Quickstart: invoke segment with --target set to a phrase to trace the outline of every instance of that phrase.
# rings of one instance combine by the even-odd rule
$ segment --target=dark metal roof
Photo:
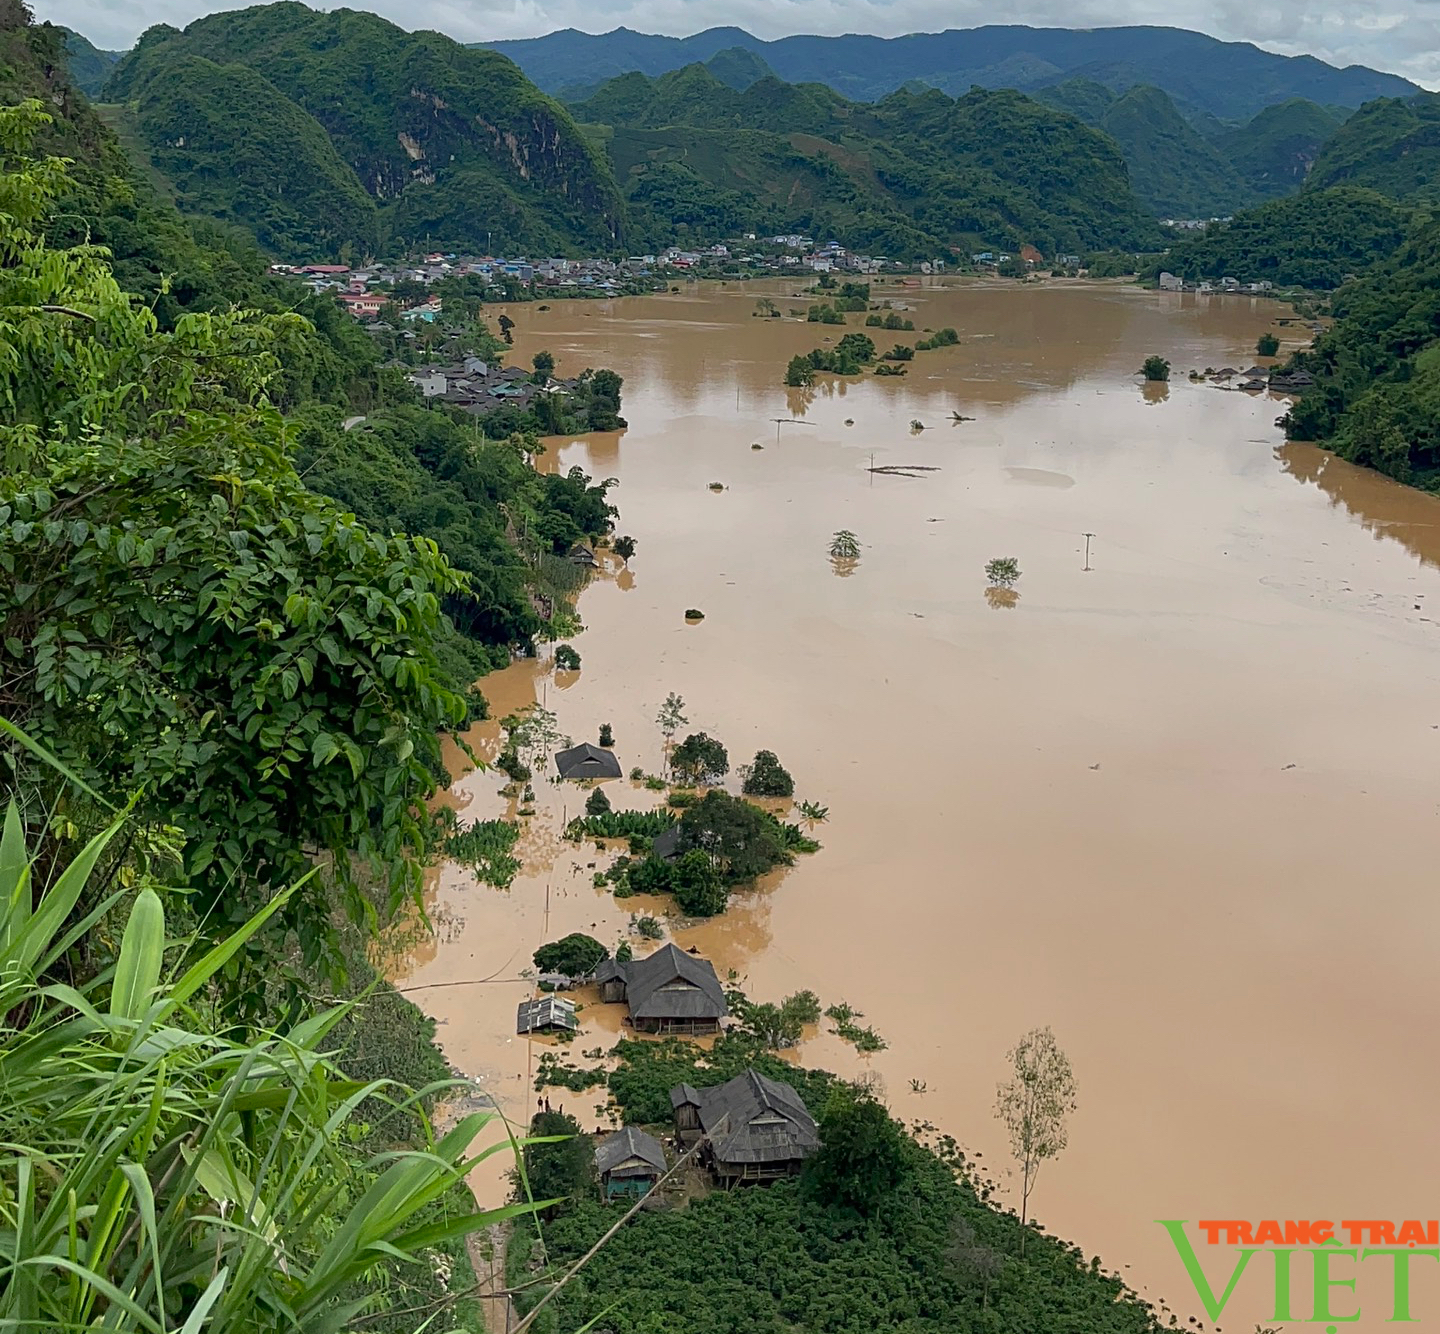
[[[667,1166],[663,1147],[653,1136],[634,1127],[627,1126],[602,1141],[595,1150],[596,1167],[600,1173],[624,1176],[637,1175],[650,1175],[652,1171],[663,1174]],[[639,1158],[639,1164],[630,1161]]]
[[[676,1095],[681,1093],[681,1102],[697,1102],[701,1127],[709,1137],[715,1158],[726,1163],[772,1163],[804,1158],[821,1147],[817,1126],[792,1087],[752,1070],[748,1071],[720,1086],[695,1090],[682,1085],[671,1091],[672,1105],[678,1105]]]
[[[678,855],[680,850],[679,846],[681,833],[679,825],[674,824],[659,834],[653,839],[652,850],[655,856],[662,859],[668,860]]]
[[[557,996],[548,995],[521,1002],[517,1010],[517,1034],[524,1034],[548,1027],[558,1027],[573,1031],[579,1029],[574,1002]]]
[[[561,779],[619,778],[623,775],[620,764],[612,752],[587,742],[556,754],[555,759]]]
[[[604,983],[618,978],[624,981],[625,975],[625,965],[612,958],[606,958],[596,968],[593,975],[596,983]]]
[[[670,1095],[673,1109],[682,1105],[689,1104],[699,1105],[700,1099],[699,1092],[691,1085],[684,1083],[672,1088]]]
[[[707,960],[686,954],[670,942],[652,954],[625,964],[626,1000],[632,1018],[651,1019],[719,1019],[728,1015],[728,1004],[712,964]]]

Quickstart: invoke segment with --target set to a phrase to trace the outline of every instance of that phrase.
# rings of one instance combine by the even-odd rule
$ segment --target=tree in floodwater
[[[628,567],[628,561],[635,553],[637,544],[635,539],[628,535],[622,535],[613,542],[612,549]]]
[[[668,743],[678,729],[689,721],[684,712],[684,701],[676,692],[669,692],[657,714],[656,723]]]
[[[1007,1055],[1014,1077],[997,1086],[996,1114],[1009,1132],[1012,1152],[1021,1173],[1020,1254],[1024,1253],[1029,1198],[1042,1163],[1057,1156],[1068,1144],[1067,1116],[1076,1108],[1076,1084],[1068,1056],[1060,1049],[1049,1026],[1028,1032]]]
[[[992,586],[1002,588],[1011,588],[1021,575],[1017,559],[1013,557],[995,558],[987,562],[985,569],[986,576]]]
[[[839,530],[834,534],[829,549],[829,554],[833,560],[856,560],[860,557],[861,549],[857,536],[849,530]]]
[[[1277,335],[1270,331],[1266,331],[1257,339],[1257,354],[1263,356],[1272,357],[1278,354],[1280,347],[1280,341]]]
[[[800,353],[790,359],[784,378],[784,384],[789,387],[805,387],[813,383],[814,377],[814,369],[809,359]]]
[[[677,776],[687,783],[714,783],[723,779],[729,769],[728,754],[724,745],[703,731],[689,736],[674,749],[671,756],[671,768]]]
[[[1158,382],[1168,381],[1172,364],[1163,357],[1156,355],[1147,356],[1142,365],[1142,374],[1147,381]]]

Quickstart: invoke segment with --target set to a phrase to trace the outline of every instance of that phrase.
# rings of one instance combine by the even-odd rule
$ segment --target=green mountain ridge
[[[1153,25],[1078,29],[991,25],[885,38],[856,34],[832,37],[798,35],[767,42],[738,27],[714,28],[683,38],[644,34],[623,27],[597,35],[566,29],[537,38],[479,44],[511,56],[542,89],[556,92],[634,71],[655,77],[739,46],[756,54],[781,78],[792,83],[824,82],[853,101],[876,101],[914,81],[959,96],[973,87],[1033,89],[1079,76],[1103,83],[1119,94],[1138,84],[1157,84],[1192,121],[1204,115],[1230,124],[1247,120],[1267,106],[1300,97],[1327,106],[1356,107],[1377,97],[1404,97],[1419,90],[1405,78],[1356,66],[1339,69],[1311,56],[1284,57],[1244,42],[1224,42],[1197,32]]]
[[[1036,99],[1067,110],[1114,139],[1124,155],[1136,195],[1152,212],[1165,217],[1203,217],[1227,214],[1249,200],[1250,192],[1226,157],[1191,126],[1160,87],[1139,84],[1118,95],[1107,86],[1092,79],[1075,79],[1034,92]]]
[[[96,98],[123,53],[98,49],[82,35],[72,30],[61,28],[64,35],[64,49],[71,79],[74,85],[89,98]]]
[[[1231,162],[1250,191],[1260,198],[1270,198],[1287,194],[1303,186],[1324,144],[1338,131],[1345,121],[1344,113],[1301,99],[1292,99],[1260,111],[1249,123],[1228,132],[1217,142],[1220,149]]]
[[[1365,104],[1334,133],[1317,156],[1306,183],[1315,189],[1346,183],[1373,189],[1397,199],[1436,198],[1440,185],[1440,94],[1422,93],[1414,97],[1381,99]]]
[[[699,63],[654,79],[634,73],[612,80],[573,110],[580,119],[596,127],[636,213],[637,234],[653,238],[667,208],[700,236],[719,238],[739,227],[765,232],[801,228],[889,256],[938,254],[980,243],[1016,247],[1029,242],[1045,253],[1151,245],[1159,236],[1134,197],[1124,163],[1113,142],[1072,116],[1014,92],[977,90],[955,100],[938,91],[898,92],[875,104],[852,103],[821,84],[793,85],[766,76],[739,93]]]
[[[297,116],[311,119],[378,208],[379,234],[385,243],[524,250],[611,248],[622,236],[623,204],[612,176],[563,107],[535,89],[509,60],[490,52],[467,49],[437,33],[407,32],[373,15],[347,10],[321,12],[289,1],[211,15],[180,31],[163,25],[149,30],[117,67],[106,87],[105,97],[125,103],[156,164],[174,150],[183,84],[163,71],[181,58],[200,58],[219,66],[245,66],[272,85],[290,102],[267,126],[267,138],[286,121],[299,133]],[[263,206],[241,198],[247,187],[224,174],[227,157],[243,153],[243,98],[206,77],[206,127],[217,132],[184,168],[207,183],[189,197],[213,216],[230,218]],[[285,257],[310,258],[288,220],[308,195],[301,168],[280,160],[271,233],[297,242]],[[308,131],[300,151],[338,187],[334,163]],[[340,204],[353,218],[340,229],[363,236],[358,203],[346,186]],[[236,136],[229,144],[218,131],[228,123]],[[269,140],[279,151],[284,138]]]
[[[761,57],[743,47],[732,47],[717,53],[704,63],[715,77],[733,89],[742,91],[761,79],[767,77],[773,77],[773,72]]]
[[[147,142],[151,162],[172,185],[181,209],[246,226],[267,250],[286,256],[363,255],[374,253],[379,243],[379,210],[317,121],[250,67],[238,64],[221,65],[200,56],[186,55],[168,59],[141,86],[130,113]]]

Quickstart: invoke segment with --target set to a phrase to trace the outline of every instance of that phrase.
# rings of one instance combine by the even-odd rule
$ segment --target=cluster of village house
[[[704,1089],[681,1083],[670,1091],[675,1147],[679,1153],[699,1145],[696,1156],[718,1184],[729,1187],[793,1176],[821,1145],[817,1125],[793,1087],[750,1069],[725,1083]],[[729,1014],[728,999],[711,963],[667,944],[649,956],[628,961],[605,960],[587,981],[598,987],[600,1002],[626,1004],[630,1026],[641,1032],[660,1035],[704,1035],[718,1032]],[[653,1134],[629,1125],[599,1141],[594,1152],[601,1193],[607,1199],[645,1195],[669,1169],[665,1147]],[[574,1002],[552,992],[521,1003],[517,1015],[517,1032],[577,1031]],[[577,979],[544,978],[549,985],[569,985]]]
[[[1163,270],[1158,277],[1158,286],[1160,291],[1190,291],[1204,293],[1233,293],[1262,294],[1271,292],[1274,285],[1268,281],[1244,283],[1231,277],[1223,277],[1215,281],[1203,280],[1192,282]]]
[[[534,292],[616,294],[639,285],[661,285],[668,276],[720,264],[736,263],[755,273],[852,272],[866,274],[908,267],[886,259],[857,254],[832,241],[817,246],[812,237],[795,234],[758,238],[748,233],[742,241],[690,250],[672,247],[662,252],[614,260],[598,258],[566,259],[491,258],[432,253],[418,263],[380,265],[357,268],[342,264],[272,265],[272,272],[302,281],[318,292],[330,292],[356,318],[374,319],[390,299],[390,291],[397,282],[410,281],[429,287],[446,278],[474,275],[486,280],[500,296],[508,284],[520,283]],[[403,312],[403,319],[433,321],[441,308],[438,298],[413,304]],[[774,250],[745,254],[745,243],[759,240]],[[925,273],[944,267],[940,261],[920,266]]]
[[[1281,393],[1302,393],[1314,385],[1313,375],[1304,369],[1286,370],[1262,367],[1257,364],[1243,371],[1228,367],[1212,370],[1202,377],[1192,372],[1192,378],[1205,378],[1217,383],[1224,388],[1248,391],[1259,391],[1267,389]]]
[[[680,1153],[697,1146],[696,1157],[718,1182],[726,1187],[792,1176],[821,1144],[816,1125],[792,1086],[749,1070],[726,1083],[701,1090],[684,1083],[671,1090],[675,1146]],[[587,979],[545,974],[538,979],[541,994],[520,1003],[517,1012],[517,1034],[579,1031],[575,1002],[557,993],[579,984],[594,984],[602,1004],[625,1004],[632,1029],[656,1036],[703,1036],[718,1033],[729,1016],[729,1001],[711,962],[668,943],[647,957],[629,960],[605,959]],[[668,1170],[665,1148],[652,1134],[629,1125],[599,1141],[595,1149],[595,1164],[603,1199],[645,1195]],[[618,779],[622,768],[611,750],[584,743],[556,754],[557,771],[563,781]],[[655,838],[652,853],[669,861],[680,854],[678,826]]]
[[[504,367],[488,363],[474,356],[466,356],[462,362],[446,365],[429,365],[409,372],[407,377],[426,399],[441,402],[473,414],[482,415],[508,405],[527,410],[537,397],[544,394],[569,394],[576,388],[577,380],[549,377],[539,384],[529,372],[519,367]]]

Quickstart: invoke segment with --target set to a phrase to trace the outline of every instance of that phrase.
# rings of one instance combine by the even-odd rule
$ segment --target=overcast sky
[[[1440,87],[1440,0],[1215,0],[1017,0],[1003,10],[975,0],[371,0],[350,0],[350,8],[374,10],[407,28],[433,28],[466,42],[533,36],[567,26],[598,33],[622,25],[646,32],[685,35],[718,25],[738,25],[765,39],[796,33],[866,33],[889,35],[1002,22],[1071,27],[1147,23],[1186,27],[1229,40],[1246,40],[1285,54],[1313,54],[1336,65],[1359,64],[1403,74],[1428,87]],[[37,16],[72,27],[103,48],[127,48],[147,26],[165,21],[180,27],[210,11],[240,6],[192,0],[31,0]]]

